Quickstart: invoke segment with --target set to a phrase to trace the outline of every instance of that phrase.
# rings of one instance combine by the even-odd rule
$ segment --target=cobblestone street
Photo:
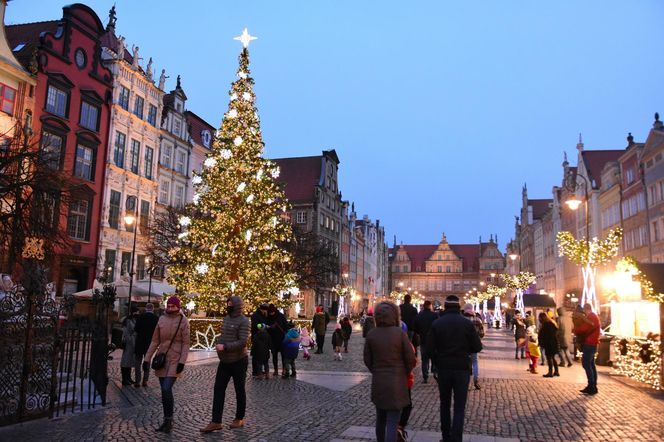
[[[174,389],[176,401],[175,429],[169,437],[155,432],[162,416],[157,380],[152,377],[149,388],[120,387],[117,362],[111,362],[110,403],[105,407],[52,420],[43,419],[0,429],[0,440],[31,441],[62,440],[209,440],[262,441],[370,441],[375,412],[369,398],[370,376],[363,365],[361,356],[363,341],[360,332],[354,332],[349,351],[342,361],[334,361],[328,341],[325,355],[312,355],[312,361],[297,360],[298,379],[247,380],[248,403],[246,426],[238,430],[224,430],[220,433],[204,436],[198,432],[210,419],[213,384],[217,362],[215,355],[195,354]],[[526,441],[655,441],[664,439],[664,397],[611,376],[603,369],[600,377],[598,395],[589,398],[577,391],[586,385],[580,364],[562,369],[560,378],[548,379],[526,373],[526,360],[513,360],[513,337],[502,330],[489,330],[484,342],[486,349],[480,355],[481,390],[469,392],[465,430],[467,441],[521,440]],[[414,408],[408,430],[413,441],[439,441],[439,403],[436,383],[423,384],[418,366],[413,394]],[[224,418],[225,425],[233,419],[235,402],[231,384],[228,389]]]

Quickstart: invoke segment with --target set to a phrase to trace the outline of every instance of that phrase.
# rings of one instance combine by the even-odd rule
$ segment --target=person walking
[[[372,374],[371,399],[375,406],[377,415],[375,433],[378,442],[395,442],[397,437],[397,428],[402,408],[410,403],[408,391],[408,373],[415,367],[416,361],[415,353],[409,339],[400,326],[400,310],[392,301],[382,301],[375,308],[376,327],[368,333],[365,341],[363,355],[364,363]]]
[[[586,303],[583,308],[585,318],[580,319],[584,322],[574,328],[573,332],[576,336],[577,340],[580,344],[582,353],[582,365],[586,373],[588,383],[587,387],[579,392],[590,395],[594,395],[598,393],[597,384],[597,371],[595,363],[595,356],[599,342],[600,328],[600,322],[598,317],[592,310],[591,304]]]
[[[526,324],[522,318],[522,313],[516,309],[513,323],[514,325],[515,349],[515,359],[519,359],[519,350],[521,353],[521,359],[525,359],[526,333]]]
[[[433,312],[431,301],[427,300],[423,303],[423,308],[415,318],[414,331],[418,335],[420,343],[421,368],[423,379],[423,383],[428,383],[428,381],[430,366],[433,370],[434,367],[426,349],[426,340],[432,324],[439,316],[439,315]]]
[[[485,334],[483,323],[481,318],[480,313],[475,314],[472,304],[466,303],[463,308],[463,316],[467,318],[472,323],[476,330],[481,340]],[[472,353],[471,356],[473,383],[476,390],[480,390],[479,377],[478,353]]]
[[[556,322],[558,327],[557,334],[558,342],[560,350],[559,354],[560,360],[559,367],[565,367],[565,359],[567,362],[567,367],[571,367],[572,365],[568,350],[568,345],[566,329],[565,314],[565,309],[562,307],[557,307],[557,315]]]
[[[149,370],[142,370],[142,380],[141,377],[141,367],[143,359],[148,349],[155,329],[159,319],[154,313],[154,305],[148,302],[145,307],[145,311],[137,318],[135,327],[136,337],[135,349],[136,371],[136,377],[134,387],[147,386]]]
[[[150,362],[157,351],[159,351],[153,363],[163,360],[163,365],[155,369],[155,374],[159,379],[160,384],[164,417],[164,421],[157,431],[166,433],[170,433],[173,427],[174,402],[173,389],[176,380],[184,370],[190,346],[190,323],[181,311],[180,299],[176,296],[171,296],[167,301],[166,312],[159,319],[143,362],[143,370],[150,369]]]
[[[344,352],[348,354],[348,346],[352,333],[352,327],[350,319],[347,315],[341,322],[341,326],[343,338],[343,342]]]
[[[538,335],[540,348],[544,349],[544,355],[546,359],[548,368],[548,373],[542,376],[548,378],[556,376],[559,376],[558,364],[555,357],[559,352],[557,333],[557,325],[545,312],[541,312],[538,316],[540,327]]]
[[[402,408],[397,428],[397,442],[407,442],[408,438],[408,433],[406,429],[413,408],[412,397],[412,388],[414,385],[414,375],[413,370],[408,372],[407,382],[408,388],[409,402],[406,406]],[[401,320],[401,327],[403,332],[407,334],[408,330],[406,324]],[[413,353],[415,349],[413,345]]]
[[[441,316],[432,325],[427,340],[427,351],[434,360],[437,368],[440,400],[441,405],[440,409],[441,431],[444,442],[461,442],[463,433],[464,417],[468,391],[468,385],[470,378],[471,354],[481,352],[482,344],[474,325],[461,315],[459,299],[456,295],[449,295],[445,300],[445,309]],[[451,418],[452,395],[454,399],[454,414]]]
[[[373,310],[372,308],[368,308],[366,318],[365,316],[364,322],[362,325],[362,334],[363,338],[366,338],[369,332],[376,327],[375,319],[373,316]]]
[[[135,368],[135,377],[137,380],[140,376],[140,364],[137,364],[135,358],[135,349],[136,337],[135,326],[137,317],[138,309],[135,305],[132,305],[130,314],[123,320],[123,335],[122,333],[123,350],[121,360],[121,369],[122,385],[126,386],[134,384],[140,381],[135,381],[131,379],[131,374],[132,368]]]
[[[220,361],[217,369],[214,387],[212,414],[212,421],[199,431],[207,433],[223,429],[222,418],[226,391],[229,381],[233,380],[236,398],[236,416],[228,428],[232,429],[243,427],[246,408],[246,397],[245,386],[248,363],[248,357],[247,348],[250,330],[249,320],[243,313],[243,300],[238,296],[232,296],[227,299],[227,313],[222,323],[221,334],[217,341],[216,350]]]
[[[334,360],[342,361],[341,349],[344,341],[342,328],[340,323],[335,324],[335,329],[332,335],[332,345],[334,353]]]
[[[322,354],[323,350],[327,325],[326,316],[321,305],[316,307],[316,312],[313,318],[312,323],[312,328],[315,333],[315,337],[317,348],[315,354]]]
[[[278,368],[279,360],[280,353],[283,359],[282,344],[288,327],[286,318],[276,307],[273,303],[268,306],[268,315],[267,320],[268,332],[272,340],[271,344],[272,360],[274,372],[272,373],[276,378],[279,374]],[[282,362],[282,374],[284,373],[283,366],[283,361]]]
[[[253,356],[253,343],[256,342],[256,336],[259,330],[259,325],[266,325],[268,318],[268,312],[269,306],[265,303],[261,303],[258,308],[251,316],[251,325],[252,347],[252,376],[257,377],[259,376],[264,377],[262,370],[263,367],[257,362]],[[269,351],[270,345],[268,345],[268,360],[269,358]],[[264,330],[266,330],[264,326]]]
[[[307,328],[302,326],[300,333],[301,340],[300,343],[303,349],[303,359],[308,360],[310,359],[310,354],[309,349],[313,347],[313,341],[310,336]]]
[[[411,341],[415,347],[417,353],[417,347],[415,339],[414,340],[415,320],[418,313],[416,308],[411,304],[412,298],[410,294],[405,294],[403,303],[399,307],[401,316],[401,320],[405,323],[408,329],[408,336]]]

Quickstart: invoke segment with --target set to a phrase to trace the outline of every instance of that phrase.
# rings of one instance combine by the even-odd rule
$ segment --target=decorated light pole
[[[525,311],[525,307],[523,299],[523,292],[537,280],[534,274],[530,272],[521,272],[515,275],[501,274],[501,277],[504,282],[506,288],[514,291],[515,293],[516,309],[523,313]]]
[[[487,292],[489,295],[494,297],[494,313],[492,319],[496,324],[496,328],[500,328],[503,321],[501,311],[501,296],[505,295],[507,291],[506,287],[501,287],[491,284],[487,286]]]

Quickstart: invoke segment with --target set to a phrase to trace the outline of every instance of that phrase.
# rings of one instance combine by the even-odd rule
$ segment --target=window
[[[183,207],[184,199],[184,187],[180,185],[176,185],[175,188],[173,202],[173,206],[177,208],[181,208]]]
[[[181,174],[185,174],[186,160],[186,153],[178,150],[176,156],[176,165],[175,170]]]
[[[12,116],[14,112],[15,103],[16,99],[16,90],[0,82],[0,109],[4,112]]]
[[[403,268],[403,272],[408,272],[408,266],[404,265]]]
[[[110,281],[114,281],[115,271],[116,250],[108,249],[105,252],[104,271],[108,271],[108,277]]]
[[[120,132],[116,132],[116,136],[114,152],[114,162],[118,167],[123,168],[124,164],[125,148],[126,138],[125,134]]]
[[[140,215],[139,221],[140,229],[141,234],[148,234],[148,227],[150,212],[150,202],[148,201],[141,200]]]
[[[296,222],[299,224],[306,224],[307,222],[307,212],[305,211],[298,211],[296,217]]]
[[[153,157],[153,149],[150,147],[146,147],[145,151],[144,166],[144,176],[148,179],[152,179]]]
[[[652,222],[652,232],[654,241],[659,241],[661,238],[661,234],[659,225],[659,221],[658,220]]]
[[[437,272],[440,273],[442,272],[442,266],[437,266]]]
[[[145,272],[146,256],[144,255],[137,255],[136,271],[137,279],[142,280],[140,279],[145,279]]]
[[[160,185],[159,198],[159,203],[161,204],[168,205],[170,200],[169,195],[170,197],[170,182],[168,181],[161,181]]]
[[[137,174],[139,173],[139,160],[140,146],[140,142],[132,138],[130,157],[130,169],[132,173]]]
[[[132,259],[131,252],[122,252],[121,263],[121,275],[129,274],[130,270],[131,271],[130,267]]]
[[[627,184],[630,184],[634,182],[635,180],[635,176],[634,169],[632,168],[628,168],[626,171],[626,180]]]
[[[181,122],[179,118],[174,118],[173,121],[173,132],[176,136],[180,136],[181,128]]]
[[[95,106],[84,101],[82,101],[81,105],[81,109],[79,122],[81,126],[94,131],[98,131],[98,125],[99,107]]]
[[[108,222],[110,227],[113,228],[118,229],[119,225],[119,220],[121,197],[121,193],[113,190],[112,189],[110,194],[109,211],[109,217]]]
[[[48,167],[56,170],[60,169],[63,142],[63,138],[46,130],[42,132],[41,146],[42,144],[42,159]]]
[[[172,146],[168,145],[163,145],[163,148],[161,154],[161,165],[162,165],[168,168],[171,168],[172,158]]]
[[[46,106],[46,111],[64,117],[66,116],[67,105],[68,95],[66,91],[56,88],[55,86],[49,85],[48,88]]]
[[[71,238],[79,240],[87,240],[87,226],[89,207],[89,202],[86,200],[72,200],[69,207],[68,224],[68,233]]]
[[[446,280],[446,291],[452,291],[452,281],[448,280],[447,282]]]
[[[156,126],[157,108],[157,107],[149,103],[148,108],[148,114],[147,119],[148,123],[154,126]]]
[[[129,104],[129,97],[130,93],[128,88],[124,87],[120,87],[120,91],[118,103],[124,110],[128,110]]]
[[[79,144],[76,149],[76,155],[74,175],[78,177],[91,181],[93,180],[93,149],[89,147],[85,146]]]
[[[141,96],[136,96],[135,99],[134,111],[133,111],[135,115],[141,119],[143,119],[144,111],[144,100]]]

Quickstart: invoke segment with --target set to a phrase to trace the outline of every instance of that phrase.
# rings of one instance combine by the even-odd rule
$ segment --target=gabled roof
[[[451,250],[461,259],[463,264],[462,268],[463,272],[479,271],[479,258],[480,248],[485,249],[488,243],[480,244],[449,244]],[[411,263],[411,271],[417,271],[418,266],[422,272],[425,271],[426,260],[430,258],[433,253],[437,250],[438,244],[433,245],[401,245],[407,253]]]
[[[40,37],[42,33],[47,32],[55,33],[61,20],[54,20],[50,21],[45,21],[5,26],[6,34],[9,45],[12,50],[20,44],[25,44],[19,51],[12,52],[18,60],[24,67],[28,67],[32,57],[33,49],[39,46],[40,42]]]
[[[583,160],[589,175],[590,185],[594,182],[593,188],[597,189],[601,188],[601,173],[607,162],[616,161],[626,151],[621,149],[622,150],[597,150],[587,151],[585,150],[581,152]]]
[[[285,191],[287,199],[293,203],[313,203],[315,198],[315,188],[320,182],[322,167],[322,156],[282,158],[272,160],[279,166],[280,170],[278,181],[285,185]]]
[[[657,151],[664,143],[664,132],[660,129],[651,129],[645,144],[643,155],[644,158]]]
[[[532,207],[533,219],[540,219],[550,210],[553,200],[551,199],[528,199],[528,205]]]
[[[463,260],[463,271],[466,272],[474,271],[478,271],[479,267],[479,261],[480,245],[476,244],[450,244],[450,248],[454,251],[457,256]]]
[[[205,129],[209,130],[212,136],[214,136],[215,130],[213,126],[194,113],[190,111],[185,111],[186,121],[187,119],[187,124],[190,128],[189,132],[193,142],[201,146],[205,147],[202,138],[201,134]]]

